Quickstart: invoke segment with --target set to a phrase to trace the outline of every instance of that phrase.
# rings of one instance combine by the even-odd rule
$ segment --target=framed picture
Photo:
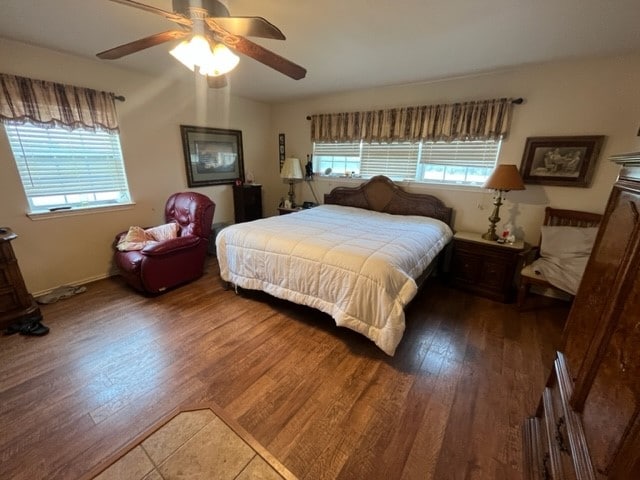
[[[527,138],[520,170],[524,183],[559,186],[588,187],[605,137],[601,136],[567,136],[565,137],[531,137]]]
[[[244,183],[243,149],[242,142],[242,131],[234,130],[180,125],[186,167],[188,186],[194,187],[223,184],[232,184],[239,180]]]

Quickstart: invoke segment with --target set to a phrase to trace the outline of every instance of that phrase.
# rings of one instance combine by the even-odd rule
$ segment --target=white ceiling
[[[229,77],[232,94],[269,102],[362,88],[420,82],[545,61],[640,51],[640,0],[248,0],[226,0],[231,15],[262,16],[280,28],[287,37],[286,41],[252,39],[257,43],[305,67],[308,71],[306,79],[295,81],[247,57],[242,57],[240,64]],[[162,44],[117,60],[97,60],[96,53],[133,40],[173,28],[175,24],[157,15],[105,0],[0,0],[0,36],[157,75],[192,75],[167,54],[173,43]],[[171,11],[171,0],[138,0],[143,3]]]

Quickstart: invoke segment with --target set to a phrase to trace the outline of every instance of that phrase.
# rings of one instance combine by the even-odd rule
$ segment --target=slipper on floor
[[[23,322],[15,323],[10,325],[2,332],[6,335],[12,335],[16,333],[20,333],[21,335],[32,336],[41,336],[45,335],[49,332],[49,328],[38,321],[31,322]]]
[[[41,336],[46,335],[49,331],[48,327],[39,322],[34,322],[32,323],[24,324],[20,330],[20,335],[35,336]]]

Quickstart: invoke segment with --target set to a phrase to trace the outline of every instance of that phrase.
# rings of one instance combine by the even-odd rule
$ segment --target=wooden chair
[[[548,226],[598,227],[601,221],[603,215],[589,212],[573,210],[559,209],[548,207],[545,210],[545,216],[543,225]],[[541,255],[539,246],[533,248],[528,254],[525,260],[525,265],[520,273],[520,277],[517,300],[517,307],[521,309],[524,305],[527,296],[532,285],[561,291],[567,295],[571,295],[550,284],[542,274],[535,273],[531,263]]]

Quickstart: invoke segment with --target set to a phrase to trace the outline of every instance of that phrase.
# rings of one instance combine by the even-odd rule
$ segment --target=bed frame
[[[336,187],[328,194],[324,194],[324,203],[356,207],[386,213],[404,215],[417,215],[431,217],[442,221],[451,227],[452,215],[452,208],[448,207],[439,199],[431,195],[406,192],[387,177],[383,176],[375,176],[367,182],[355,187]]]

